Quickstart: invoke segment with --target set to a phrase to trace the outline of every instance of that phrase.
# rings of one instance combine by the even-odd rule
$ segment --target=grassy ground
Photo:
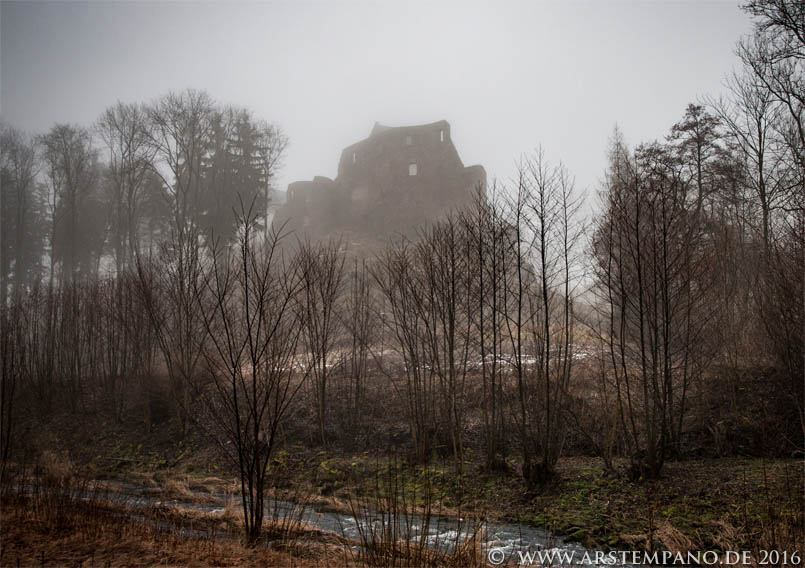
[[[245,547],[239,538],[243,525],[237,511],[229,507],[220,512],[202,512],[175,506],[132,507],[120,502],[109,502],[106,485],[69,478],[28,478],[14,489],[3,492],[0,510],[2,537],[0,541],[0,566],[190,566],[351,566],[356,563],[344,547],[343,539],[296,521],[265,521],[263,546]]]
[[[302,446],[289,446],[276,452],[270,466],[276,489],[294,492],[324,508],[346,511],[358,500],[381,507],[391,488],[413,506],[427,504],[438,514],[480,517],[541,526],[591,547],[623,549],[664,547],[675,550],[805,550],[805,459],[771,460],[736,458],[668,462],[660,480],[632,482],[626,476],[608,473],[597,458],[566,457],[559,461],[557,480],[538,490],[529,490],[516,473],[517,465],[512,462],[509,472],[486,472],[473,460],[466,462],[460,475],[450,461],[436,461],[427,468],[407,466],[394,456],[316,451]],[[183,438],[175,423],[166,423],[148,433],[131,434],[136,430],[124,425],[107,424],[78,429],[55,425],[50,432],[69,432],[60,438],[52,433],[40,434],[51,438],[36,440],[39,447],[63,448],[52,455],[53,469],[92,478],[125,480],[150,488],[167,498],[187,498],[189,490],[213,492],[232,491],[234,477],[200,435],[192,432]],[[16,524],[3,522],[4,542],[7,528]],[[176,564],[186,563],[177,556]],[[172,549],[183,550],[177,543]]]
[[[179,531],[156,527],[148,523],[126,517],[122,511],[115,516],[75,511],[60,516],[57,526],[43,520],[24,507],[5,504],[2,509],[3,538],[0,547],[0,565],[7,566],[185,566],[205,567],[210,566],[330,566],[336,558],[340,565],[347,565],[342,548],[323,539],[314,530],[308,539],[301,533],[296,541],[285,546],[251,548],[243,546],[239,540],[222,535],[212,536],[196,536]]]
[[[299,448],[278,451],[272,463],[273,481],[278,489],[293,491],[322,508],[348,512],[356,500],[382,507],[389,492],[393,490],[410,505],[427,505],[438,514],[461,516],[476,515],[484,518],[540,526],[588,546],[609,549],[650,549],[657,546],[679,550],[700,550],[803,549],[805,498],[805,461],[734,458],[669,462],[659,480],[637,482],[606,472],[598,458],[561,458],[556,481],[538,490],[529,490],[515,472],[488,472],[469,462],[459,475],[451,462],[432,463],[429,467],[410,467],[393,458],[366,454],[336,455]],[[218,491],[232,487],[232,477],[208,477],[221,471],[193,458],[156,470],[136,465],[149,462],[135,456],[129,465],[108,471],[112,476],[157,487],[169,496],[185,487]]]
[[[450,551],[434,551],[424,541],[413,545],[395,535],[363,533],[355,540],[321,530],[301,520],[303,507],[289,517],[264,519],[261,540],[253,547],[244,546],[242,539],[244,524],[234,500],[229,500],[226,507],[205,511],[194,508],[192,501],[207,502],[207,497],[192,493],[187,486],[188,482],[173,480],[161,495],[174,495],[184,503],[168,505],[162,502],[146,506],[140,501],[121,501],[120,483],[112,481],[89,481],[76,477],[55,477],[46,472],[17,478],[5,487],[0,498],[0,523],[3,528],[0,544],[0,566],[189,566],[200,567],[223,566],[337,566],[342,567],[391,566],[475,567],[486,565],[479,539],[471,540]],[[371,525],[374,517],[366,516],[362,520]]]
[[[407,468],[392,460],[363,455],[349,456],[331,456],[321,453],[302,458],[301,453],[281,455],[274,465],[279,483],[305,488],[317,495],[325,495],[337,502],[355,495],[371,497],[390,483],[397,484],[415,501],[430,492],[430,500],[448,514],[460,515],[475,514],[488,518],[531,524],[547,528],[591,547],[616,548],[650,548],[659,544],[679,549],[702,550],[750,549],[754,547],[803,549],[805,502],[805,460],[766,460],[733,458],[669,462],[659,480],[635,482],[626,477],[607,473],[596,458],[562,458],[559,463],[557,480],[536,491],[530,491],[515,473],[490,473],[468,463],[460,476],[450,464],[435,464],[428,468]]]

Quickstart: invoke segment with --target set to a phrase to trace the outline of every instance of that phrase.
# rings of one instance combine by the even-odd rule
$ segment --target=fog
[[[89,3],[2,3],[2,119],[23,130],[42,134],[56,122],[90,124],[113,102],[147,102],[168,91],[190,87],[207,90],[217,101],[249,107],[259,117],[279,124],[291,140],[284,167],[276,181],[277,189],[318,174],[334,176],[340,149],[367,136],[375,121],[395,126],[449,120],[457,149],[466,164],[484,164],[490,179],[511,177],[516,157],[542,143],[551,158],[564,161],[582,189],[596,188],[605,164],[607,141],[617,123],[629,141],[652,140],[676,122],[687,104],[703,94],[719,94],[723,77],[736,65],[735,40],[752,30],[750,19],[735,2],[534,2],[457,3],[429,2]]]
[[[730,2],[65,2],[0,2],[0,565],[275,566],[483,566],[539,560],[622,559],[689,562],[799,565],[805,544],[805,1],[745,0]]]

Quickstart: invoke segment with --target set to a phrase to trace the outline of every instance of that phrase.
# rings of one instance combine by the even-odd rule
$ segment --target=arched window
[[[416,176],[417,174],[417,165],[416,163],[412,163],[410,164],[409,165],[409,176]]]

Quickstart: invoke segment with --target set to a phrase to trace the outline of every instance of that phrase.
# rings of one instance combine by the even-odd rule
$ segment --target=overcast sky
[[[542,144],[551,160],[562,159],[575,175],[580,189],[595,189],[603,173],[607,143],[616,123],[621,127],[629,144],[663,137],[684,112],[685,105],[704,95],[721,93],[723,77],[738,63],[733,48],[741,35],[751,32],[751,21],[734,2],[559,2],[496,2],[271,2],[237,3],[2,2],[0,110],[5,121],[32,133],[44,132],[57,121],[89,125],[114,101],[146,102],[163,93],[190,87],[207,90],[217,101],[249,107],[259,117],[280,124],[292,141],[278,186],[317,175],[335,176],[341,148],[366,137],[375,121],[394,126],[449,120],[457,149],[466,165],[483,164],[490,177],[509,178],[517,156]]]

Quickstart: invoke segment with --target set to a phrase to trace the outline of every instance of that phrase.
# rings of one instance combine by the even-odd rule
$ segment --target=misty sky
[[[116,3],[2,3],[0,110],[5,121],[30,132],[41,133],[58,121],[89,125],[114,101],[146,102],[168,91],[192,87],[207,90],[217,101],[249,107],[259,117],[280,124],[292,141],[278,186],[317,175],[335,176],[340,149],[367,136],[375,121],[395,126],[449,120],[455,145],[466,165],[482,163],[491,177],[509,178],[517,156],[542,144],[551,160],[562,159],[576,176],[578,187],[594,189],[602,176],[608,139],[617,122],[630,143],[660,138],[682,116],[686,104],[704,95],[721,93],[723,77],[739,64],[733,50],[738,37],[751,31],[751,21],[734,2],[557,2],[394,2]]]

